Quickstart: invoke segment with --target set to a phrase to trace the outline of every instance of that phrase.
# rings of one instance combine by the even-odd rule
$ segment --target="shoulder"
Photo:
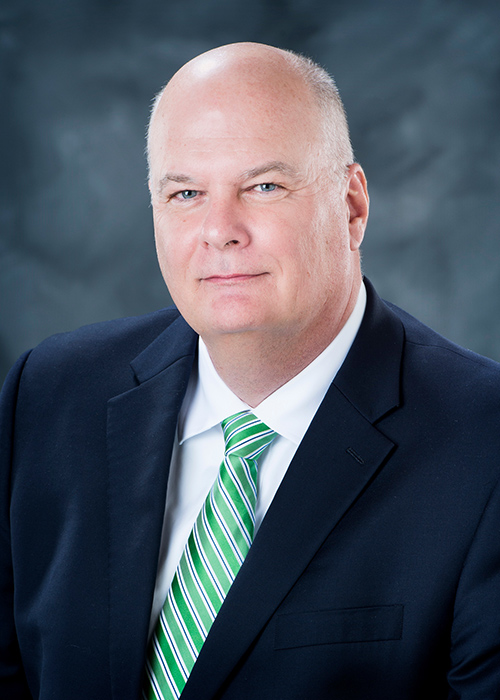
[[[21,384],[33,391],[48,391],[52,394],[67,387],[77,384],[83,392],[86,385],[95,392],[101,384],[108,386],[132,386],[135,381],[130,363],[169,329],[177,321],[187,332],[191,332],[174,306],[145,315],[119,319],[88,325],[72,331],[51,336],[23,356],[16,366]]]
[[[449,382],[451,376],[462,377],[463,382],[470,386],[473,377],[477,380],[482,377],[481,383],[492,383],[500,389],[500,363],[474,352],[451,341],[430,328],[407,312],[388,302],[384,302],[389,309],[397,316],[403,325],[405,338],[405,356],[424,372],[429,380]]]
[[[498,462],[500,414],[500,364],[460,346],[443,337],[407,313],[391,305],[391,310],[400,320],[404,329],[404,340],[400,372],[400,407],[405,418],[407,431],[416,430],[420,447],[425,442],[433,446],[434,453],[439,453],[443,446],[455,456],[456,463],[466,460],[476,474],[480,464],[490,474],[498,474]]]
[[[396,407],[405,408],[405,415],[439,414],[461,414],[464,418],[476,408],[483,414],[488,414],[490,425],[494,415],[500,421],[500,364],[451,342],[395,305],[381,300],[369,282],[365,280],[367,291],[367,303],[364,318],[352,347],[334,383],[369,420],[377,420]]]
[[[460,346],[447,339],[395,305],[381,300],[368,282],[368,296],[365,316],[352,349],[351,362],[346,362],[346,371],[341,378],[344,393],[350,391],[356,405],[362,407],[366,415],[379,419],[388,412],[404,421],[407,429],[413,428],[421,434],[436,434],[444,429],[459,442],[468,432],[487,434],[486,444],[499,435],[500,413],[500,364]]]
[[[72,331],[53,335],[43,341],[30,352],[29,363],[37,362],[65,362],[99,360],[103,361],[107,357],[128,357],[132,359],[152,342],[181,315],[174,306],[140,316],[123,318],[87,325]]]
[[[177,319],[180,315],[175,306],[164,309],[140,316],[123,318],[87,325],[72,331],[53,335],[40,343],[31,353],[37,357],[60,355],[77,357],[89,353],[98,355],[103,352],[109,352],[118,350],[137,354]]]

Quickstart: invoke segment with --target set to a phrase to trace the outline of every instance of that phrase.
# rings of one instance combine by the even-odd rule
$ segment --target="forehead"
[[[199,158],[221,156],[223,151],[228,157],[255,153],[255,157],[282,160],[304,158],[318,140],[320,128],[320,117],[319,110],[307,86],[292,76],[281,80],[277,74],[264,79],[247,75],[245,80],[206,80],[190,86],[184,81],[167,89],[155,115],[151,131],[151,159],[153,163],[191,154]]]

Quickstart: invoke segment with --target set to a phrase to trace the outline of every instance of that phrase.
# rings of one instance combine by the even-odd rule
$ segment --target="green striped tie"
[[[246,411],[235,414],[222,422],[226,448],[219,474],[198,516],[181,558],[151,641],[146,666],[146,678],[143,695],[146,700],[170,700],[179,698],[213,622],[234,579],[252,543],[255,519],[255,506],[257,495],[257,459],[277,435],[252,414]]]

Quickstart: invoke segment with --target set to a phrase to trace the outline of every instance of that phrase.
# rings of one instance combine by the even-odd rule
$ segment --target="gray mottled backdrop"
[[[0,0],[0,314],[0,371],[2,376],[19,353],[50,334],[102,319],[145,312],[165,305],[169,300],[155,260],[142,140],[152,96],[183,62],[215,45],[242,40],[262,41],[307,53],[335,75],[347,108],[356,155],[367,172],[373,208],[364,246],[364,269],[385,297],[399,304],[457,342],[500,360],[500,142],[499,138],[500,64],[500,5],[497,0],[371,0],[315,2],[311,0],[208,0],[183,3],[170,0]]]

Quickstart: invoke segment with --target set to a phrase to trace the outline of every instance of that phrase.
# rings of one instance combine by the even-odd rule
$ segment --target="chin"
[[[203,323],[197,324],[202,328],[201,335],[209,335],[213,336],[230,334],[249,333],[264,329],[265,325],[262,318],[259,318],[254,315],[250,316],[242,314],[238,315],[234,314],[228,314],[220,316],[214,316],[207,321],[206,317]]]

